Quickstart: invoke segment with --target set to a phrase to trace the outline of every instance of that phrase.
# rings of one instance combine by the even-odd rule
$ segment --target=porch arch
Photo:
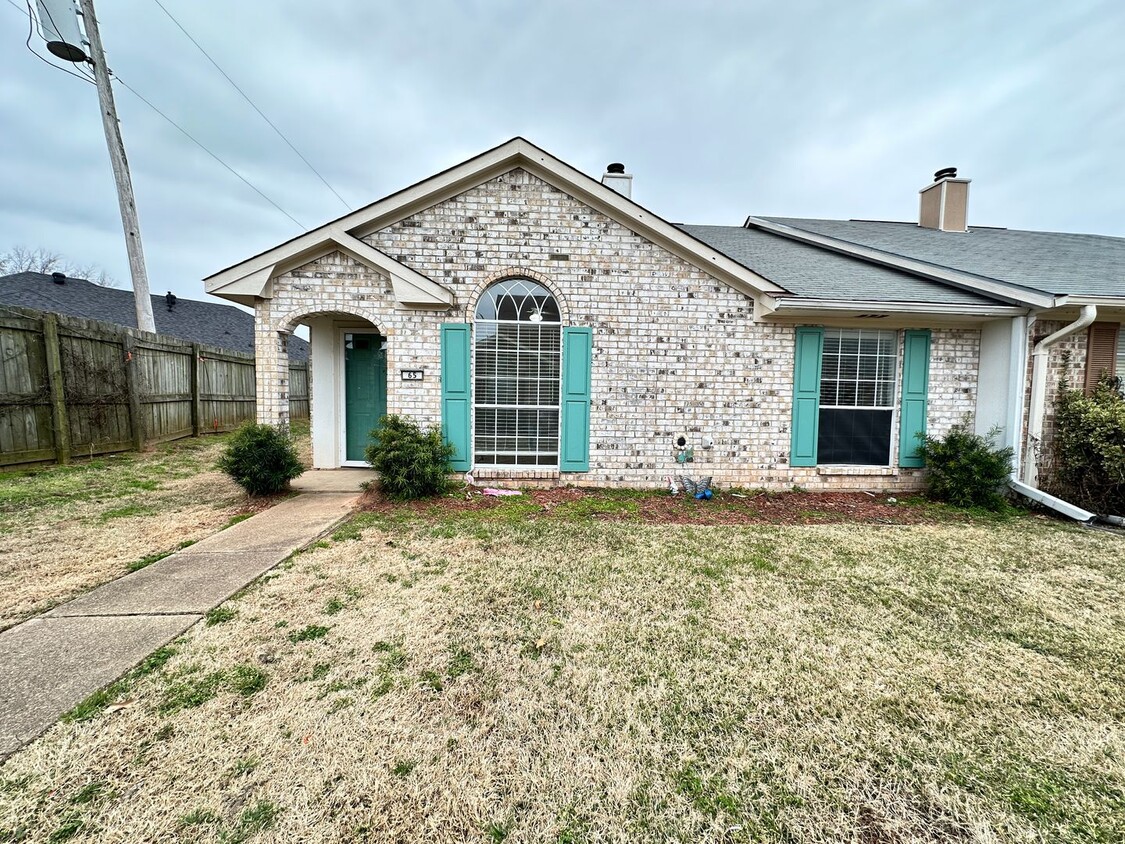
[[[383,340],[376,356],[387,371],[394,371],[396,351],[393,340],[394,332],[374,309],[333,303],[322,307],[296,307],[282,313],[265,325],[260,325],[257,334],[257,382],[259,421],[288,426],[288,388],[289,366],[286,341],[299,324],[309,327],[309,405],[314,468],[334,468],[348,463],[347,452],[348,412],[344,338],[350,334],[377,334]],[[385,401],[387,387],[384,381],[381,394]]]

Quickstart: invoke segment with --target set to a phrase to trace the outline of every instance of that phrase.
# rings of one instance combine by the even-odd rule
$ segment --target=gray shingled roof
[[[64,284],[56,284],[51,275],[39,273],[20,273],[0,277],[0,304],[34,309],[107,322],[136,328],[134,295],[132,291],[101,287],[85,280],[67,278]],[[221,348],[250,354],[254,353],[254,319],[252,315],[231,305],[178,298],[170,311],[164,296],[153,295],[152,304],[157,332],[188,341],[204,343]],[[308,359],[308,344],[303,339],[292,337],[289,343],[290,360],[303,361]]]
[[[1096,235],[971,227],[967,233],[945,232],[921,227],[912,222],[851,221],[774,217],[762,219],[944,267],[1053,294],[1125,296],[1125,238]]]
[[[997,304],[994,299],[925,279],[759,230],[728,226],[679,225],[686,232],[800,297],[824,299],[856,299],[877,302],[902,302],[965,305],[984,305]]]

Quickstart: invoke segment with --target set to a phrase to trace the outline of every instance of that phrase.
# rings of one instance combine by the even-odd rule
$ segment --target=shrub
[[[416,423],[395,415],[387,415],[380,420],[379,427],[371,432],[372,442],[366,449],[366,459],[379,474],[381,489],[393,500],[406,500],[439,494],[445,491],[450,468],[449,462],[454,453],[454,447],[445,441],[439,429],[422,430]]]
[[[1003,490],[1011,474],[1013,453],[1012,448],[997,448],[986,438],[971,432],[963,425],[956,425],[942,438],[925,437],[919,447],[927,468],[925,480],[928,497],[960,507],[981,507],[991,510],[1004,509],[1006,502]]]
[[[232,478],[251,495],[268,495],[280,492],[287,488],[290,481],[304,471],[292,439],[284,430],[270,425],[248,422],[238,429],[219,458],[218,467]]]
[[[1118,379],[1105,378],[1089,396],[1080,390],[1062,389],[1056,402],[1055,429],[1052,449],[1054,461],[1047,485],[1058,495],[1093,512],[1118,515],[1125,514],[1125,397],[1121,394]]]

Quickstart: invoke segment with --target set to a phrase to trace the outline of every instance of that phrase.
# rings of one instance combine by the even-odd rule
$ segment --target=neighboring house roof
[[[766,221],[970,274],[1056,295],[1125,297],[1125,238],[1084,234],[1032,231],[970,226],[968,232],[962,233],[925,228],[911,222],[805,219],[767,216]]]
[[[136,328],[134,295],[132,291],[102,287],[85,280],[69,278],[62,284],[55,283],[51,274],[28,272],[0,277],[0,304],[52,312]],[[157,333],[233,351],[254,354],[254,316],[230,305],[179,298],[170,310],[164,296],[153,295],[151,299]],[[291,336],[289,343],[290,360],[308,360],[308,343],[302,339]]]
[[[786,294],[784,289],[624,196],[574,168],[519,136],[449,169],[204,279],[207,292],[247,304],[258,296],[271,296],[270,279],[330,252],[339,251],[390,275],[399,304],[432,308],[448,308],[453,302],[452,294],[442,286],[363,242],[361,238],[518,167],[527,171],[747,295],[757,298],[765,294]]]
[[[994,305],[996,300],[980,294],[921,278],[899,270],[874,265],[869,262],[752,228],[704,225],[680,225],[682,229],[787,289],[797,297],[828,300],[837,299],[973,306]]]

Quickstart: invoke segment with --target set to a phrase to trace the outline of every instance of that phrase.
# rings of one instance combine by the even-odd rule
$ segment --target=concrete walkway
[[[293,482],[293,489],[302,493],[145,568],[95,589],[0,634],[0,762],[43,732],[62,715],[91,694],[121,676],[149,654],[193,626],[207,612],[297,550],[307,546],[338,524],[351,510],[360,493],[359,484],[374,477],[374,473],[362,469],[310,470]]]

